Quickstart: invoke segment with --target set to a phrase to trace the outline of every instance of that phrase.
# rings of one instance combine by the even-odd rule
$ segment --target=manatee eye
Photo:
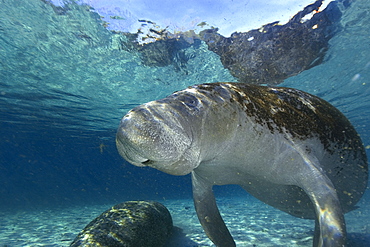
[[[184,103],[182,104],[184,104],[189,108],[195,110],[193,109],[198,109],[200,103],[198,98],[197,98],[193,95],[186,95],[182,98],[179,99]]]

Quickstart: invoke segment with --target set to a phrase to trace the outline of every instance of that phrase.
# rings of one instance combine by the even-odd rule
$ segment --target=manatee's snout
[[[136,121],[127,114],[121,121],[120,125],[117,132],[116,139],[116,145],[119,153],[124,159],[133,164],[137,166],[146,166],[142,164],[149,160],[143,156],[145,156],[141,150],[143,146],[145,146],[143,139],[140,135],[140,126],[137,126]]]
[[[191,138],[186,132],[180,122],[175,118],[173,113],[160,107],[149,107],[147,104],[133,109],[127,115],[122,118],[116,137],[116,142],[117,148],[121,156],[129,162],[137,166],[150,166],[166,172],[167,166],[177,162],[182,159],[184,152],[188,149],[191,144]]]

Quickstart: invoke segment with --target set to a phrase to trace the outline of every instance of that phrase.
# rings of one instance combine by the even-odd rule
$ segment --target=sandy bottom
[[[218,198],[218,205],[225,221],[238,246],[291,246],[312,246],[312,240],[314,225],[313,221],[296,218],[264,204],[254,199],[237,197],[238,198]],[[92,205],[86,206],[25,211],[4,211],[0,213],[0,247],[37,246],[68,246],[79,232],[92,220],[113,205],[108,204],[104,205]],[[214,246],[206,236],[201,227],[196,216],[192,200],[170,200],[160,201],[170,210],[176,230],[174,235],[166,247],[173,247]],[[359,203],[360,208],[346,215],[348,238],[348,247],[361,247],[370,246],[370,202],[364,200]]]

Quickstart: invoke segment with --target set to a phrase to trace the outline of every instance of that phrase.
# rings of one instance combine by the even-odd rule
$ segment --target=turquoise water
[[[218,56],[209,50],[204,42],[199,42],[181,51],[188,61],[180,67],[175,64],[162,67],[145,66],[138,52],[122,49],[121,42],[126,40],[125,36],[107,30],[99,16],[87,5],[70,4],[63,8],[58,8],[41,0],[2,0],[0,4],[0,132],[2,137],[0,143],[0,208],[8,209],[52,208],[56,206],[88,205],[94,203],[117,203],[128,200],[141,199],[153,199],[157,200],[191,198],[190,176],[180,177],[170,176],[151,169],[133,167],[124,161],[117,153],[114,140],[120,118],[129,110],[139,104],[164,97],[173,92],[195,84],[222,81],[236,81],[222,65]],[[285,80],[281,85],[301,89],[324,98],[337,107],[348,117],[359,133],[370,157],[370,3],[366,0],[356,0],[344,12],[341,20],[342,30],[332,38],[324,63]],[[233,187],[217,188],[219,196],[241,195],[241,191]],[[370,205],[362,203],[361,207],[368,210]],[[365,196],[369,201],[370,195],[368,190]],[[363,234],[370,234],[368,226]]]

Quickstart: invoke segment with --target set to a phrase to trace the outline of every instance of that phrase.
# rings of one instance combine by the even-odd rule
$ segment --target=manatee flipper
[[[306,152],[304,147],[295,142],[291,136],[287,136],[293,150],[295,150],[302,160],[302,164],[298,174],[295,174],[296,185],[303,189],[310,199],[314,207],[316,213],[315,220],[315,231],[313,245],[315,247],[339,247],[346,246],[346,228],[343,211],[334,185],[327,175],[326,175],[318,158],[314,154]]]
[[[346,235],[344,215],[334,186],[330,179],[325,174],[323,170],[316,164],[305,158],[306,167],[310,170],[302,173],[302,176],[307,178],[299,180],[299,186],[304,190],[311,200],[316,212],[315,225],[315,232],[313,246],[316,247],[323,247],[321,246],[329,247],[346,246]],[[306,179],[310,176],[312,179]]]
[[[212,184],[211,184],[199,176],[193,171],[192,176],[193,198],[197,215],[201,224],[207,235],[217,247],[235,247],[236,245],[219,212],[214,195],[212,189]]]
[[[325,176],[326,181],[324,183],[322,180],[324,178],[317,178],[322,181],[319,183],[313,181],[313,185],[309,187],[310,192],[307,191],[307,193],[311,199],[314,205],[317,216],[315,220],[315,227],[314,246],[323,246],[328,247],[333,246],[333,247],[346,245],[346,239],[345,222],[344,217],[338,197],[336,192],[330,180]]]

